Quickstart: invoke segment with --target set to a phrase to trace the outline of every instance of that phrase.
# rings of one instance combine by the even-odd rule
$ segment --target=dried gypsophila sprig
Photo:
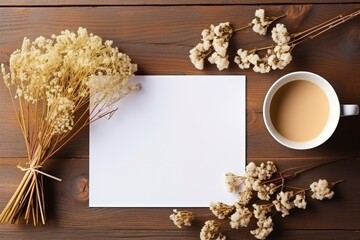
[[[208,28],[203,30],[201,34],[202,36],[202,43],[198,43],[194,48],[190,50],[190,54],[189,56],[191,61],[196,68],[202,70],[204,67],[204,59],[208,56],[208,61],[212,64],[216,64],[218,69],[221,70],[228,68],[229,64],[227,52],[227,49],[229,45],[229,41],[233,32],[233,30],[229,22],[224,22],[216,26],[212,25]]]
[[[266,238],[273,230],[273,222],[271,217],[270,216],[268,217],[263,219],[259,219],[257,222],[257,224],[258,228],[250,231],[251,234],[254,235],[255,238],[260,239],[266,239]]]
[[[257,49],[247,50],[239,49],[234,59],[235,63],[239,66],[240,69],[248,69],[252,66],[253,71],[261,73],[267,73],[271,71],[269,70],[283,69],[292,61],[292,57],[291,52],[295,46],[295,44],[290,43],[291,38],[284,24],[279,23],[271,30],[271,34],[273,41],[277,44],[274,46],[268,47],[261,49]],[[261,57],[257,52],[261,50],[267,50],[265,56]]]
[[[247,227],[249,223],[252,216],[252,212],[246,207],[240,204],[236,203],[235,204],[236,208],[234,213],[229,217],[230,221],[230,225],[232,229],[233,228],[237,229],[240,227]]]
[[[259,47],[249,50],[241,48],[237,50],[237,51],[234,61],[240,69],[248,69],[252,68],[253,71],[260,73],[267,73],[273,70],[280,69],[284,69],[292,60],[291,52],[297,45],[309,39],[312,39],[321,34],[359,15],[360,14],[360,10],[357,10],[345,15],[340,15],[306,30],[301,32],[290,34],[284,24],[277,23],[271,32],[271,37],[275,44],[265,47]],[[243,27],[233,30],[233,33],[246,29],[252,26],[253,31],[262,35],[266,35],[268,27],[275,21],[285,16],[285,15],[277,17],[267,17],[263,9],[257,9],[255,12],[255,18],[248,24]],[[209,44],[204,44],[200,43],[190,51],[189,57],[196,68],[202,70],[204,67],[204,60],[212,50],[209,48],[204,48],[204,46],[209,46]],[[228,53],[226,52],[222,54],[226,58],[221,58],[222,61],[215,62],[209,59],[210,63],[216,63],[219,70],[227,69],[229,65],[228,57]],[[230,34],[226,42],[228,43],[233,34]],[[218,25],[226,24],[231,28],[231,24],[227,23],[221,23]],[[265,50],[265,54],[261,54],[259,53]],[[224,50],[226,51],[228,47],[228,44]],[[204,37],[202,42],[205,42]]]
[[[289,215],[289,210],[295,207],[299,208],[306,209],[307,203],[305,199],[305,192],[310,190],[313,193],[311,197],[314,199],[321,200],[326,199],[324,198],[331,199],[335,192],[331,190],[334,185],[343,181],[341,180],[333,183],[329,183],[326,179],[320,179],[316,182],[311,183],[310,187],[306,189],[298,189],[295,193],[292,191],[288,191],[284,192],[282,191],[277,194],[276,199],[272,202],[275,207],[277,211],[282,213],[282,217]]]
[[[184,226],[191,226],[192,222],[195,218],[195,213],[194,213],[190,211],[178,211],[177,209],[173,209],[173,215],[172,213],[169,217],[172,221],[178,228],[182,228]]]
[[[314,165],[288,169],[280,172],[272,161],[268,161],[257,166],[255,163],[251,162],[246,166],[244,176],[239,176],[233,173],[225,173],[225,182],[229,191],[239,193],[239,198],[232,206],[221,202],[211,202],[210,209],[217,218],[221,220],[228,218],[230,227],[237,229],[241,227],[247,227],[252,217],[256,218],[258,227],[250,232],[256,239],[265,239],[273,230],[272,213],[280,212],[283,217],[289,215],[291,209],[296,208],[306,209],[307,203],[305,193],[309,191],[313,192],[312,198],[322,200],[325,198],[332,198],[334,192],[330,189],[335,185],[343,180],[331,183],[323,179],[311,184],[309,188],[301,188],[285,185],[286,179],[291,178],[303,172],[322,165],[330,163],[330,162]],[[215,239],[220,231],[221,224],[217,221],[211,220],[207,221],[202,230],[201,239]],[[260,200],[260,204],[252,202]],[[256,196],[251,193],[257,192]],[[214,233],[211,236],[208,232]],[[249,203],[253,203],[250,207]]]
[[[212,202],[210,205],[210,209],[215,216],[219,219],[223,219],[231,213],[235,209],[235,205],[229,205],[222,202]]]
[[[334,193],[331,189],[332,185],[328,183],[328,181],[324,179],[319,179],[319,181],[317,182],[313,182],[310,186],[310,188],[313,193],[311,197],[315,199],[322,200],[326,198],[330,199],[333,197]]]
[[[255,12],[255,18],[251,21],[252,29],[255,33],[257,33],[261,35],[266,35],[268,27],[275,21],[280,18],[284,17],[287,15],[283,15],[278,17],[273,17],[265,16],[265,10],[263,9],[257,9]]]
[[[225,236],[220,232],[221,228],[221,224],[219,221],[213,220],[207,220],[202,228],[200,232],[200,240],[226,240],[226,236]]]
[[[59,180],[59,179],[41,171],[44,162],[52,156],[84,127],[90,123],[101,118],[110,117],[116,110],[114,103],[140,87],[138,84],[133,85],[130,81],[137,69],[137,65],[132,63],[128,55],[120,52],[117,47],[112,47],[113,41],[104,41],[99,37],[80,27],[75,33],[68,30],[62,31],[60,35],[53,35],[49,38],[39,37],[32,42],[28,38],[24,38],[21,48],[11,53],[8,72],[2,63],[1,69],[5,85],[9,90],[26,146],[29,158],[26,167],[19,166],[19,169],[25,172],[24,177],[10,200],[0,215],[0,222],[17,223],[23,214],[26,223],[33,221],[34,225],[45,224],[46,217],[45,208],[45,201],[42,182],[42,177],[47,176]]]

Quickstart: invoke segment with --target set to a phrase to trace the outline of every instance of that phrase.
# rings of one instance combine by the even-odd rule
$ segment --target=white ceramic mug
[[[314,148],[320,145],[329,139],[334,132],[338,124],[340,116],[359,115],[359,106],[356,104],[348,104],[340,105],[338,97],[332,86],[323,77],[310,72],[300,71],[290,73],[280,78],[271,86],[266,95],[263,106],[263,116],[265,124],[269,132],[275,140],[276,140],[281,144],[289,148],[302,150]],[[320,133],[315,137],[309,140],[303,141],[296,141],[286,138],[277,131],[273,124],[270,113],[270,109],[271,103],[276,92],[284,85],[295,80],[305,80],[315,84],[321,88],[325,94],[328,101],[329,112],[328,117],[324,126]]]

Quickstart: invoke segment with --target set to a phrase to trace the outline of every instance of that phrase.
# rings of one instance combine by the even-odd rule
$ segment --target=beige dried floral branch
[[[254,72],[267,73],[272,70],[281,69],[285,68],[292,60],[292,50],[301,43],[309,39],[312,39],[330,30],[335,27],[348,21],[354,18],[360,14],[360,10],[356,10],[344,15],[339,15],[333,18],[301,32],[290,34],[284,24],[279,23],[272,29],[271,34],[274,44],[262,47],[256,47],[249,50],[238,48],[234,61],[241,69],[247,69],[252,68]],[[211,64],[215,64],[220,71],[228,68],[229,64],[229,55],[227,52],[230,40],[234,33],[244,30],[252,26],[253,31],[262,35],[266,35],[268,27],[275,21],[286,16],[285,14],[278,17],[266,17],[264,9],[259,9],[255,11],[255,17],[251,22],[242,27],[233,30],[229,22],[220,23],[218,26],[210,25],[210,28],[203,30],[202,34],[202,43],[198,43],[195,47],[190,50],[190,60],[197,69],[202,70],[204,67],[206,57]],[[214,32],[215,28],[219,31]],[[259,54],[264,51],[266,53]],[[224,34],[226,32],[229,34]]]
[[[106,117],[110,119],[116,110],[114,104],[128,94],[141,88],[138,84],[133,84],[129,81],[137,69],[137,65],[132,63],[128,55],[120,52],[118,48],[112,46],[113,41],[103,41],[100,37],[88,32],[83,28],[79,28],[76,33],[66,30],[59,35],[54,35],[50,38],[39,37],[32,42],[25,37],[22,46],[10,56],[9,70],[5,69],[5,64],[0,64],[4,82],[9,91],[11,99],[22,134],[24,138],[28,157],[28,161],[25,167],[20,165],[19,170],[24,171],[24,175],[18,187],[0,215],[0,222],[17,223],[23,215],[26,223],[32,221],[34,225],[45,224],[46,219],[43,177],[49,177],[59,180],[60,179],[42,171],[43,164],[56,153],[85,127],[92,122]]]
[[[223,239],[227,239],[221,232],[221,226],[228,221],[231,228],[237,229],[243,227],[247,227],[252,217],[256,219],[258,228],[250,231],[256,239],[265,239],[273,230],[273,223],[272,218],[276,213],[280,212],[284,217],[290,214],[290,210],[294,208],[306,209],[306,192],[312,192],[311,198],[319,200],[331,199],[335,193],[331,190],[335,185],[345,180],[340,180],[332,182],[322,179],[312,183],[306,188],[288,185],[285,183],[289,180],[304,172],[329,164],[355,158],[344,158],[320,163],[291,168],[279,171],[273,162],[269,161],[258,166],[251,162],[246,167],[245,175],[241,176],[231,173],[226,173],[225,178],[225,182],[229,192],[234,192],[238,194],[238,198],[235,203],[231,205],[220,202],[212,202],[210,205],[210,210],[219,220],[210,220],[206,222],[202,230],[200,239],[205,240],[218,239],[218,235]],[[169,218],[175,223],[173,224],[178,225],[173,216]],[[186,213],[194,216],[196,215],[187,210]],[[203,233],[211,231],[208,235]],[[187,222],[188,226],[192,224]]]
[[[282,18],[287,16],[285,15],[287,14],[285,14],[275,17],[269,17],[266,19],[267,25],[269,25],[277,20]],[[233,30],[233,33],[235,33],[246,29],[254,26],[256,24],[254,23],[248,23],[248,24],[242,27],[237,28]]]

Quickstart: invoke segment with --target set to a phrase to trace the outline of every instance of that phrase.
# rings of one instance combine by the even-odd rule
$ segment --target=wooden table
[[[138,74],[243,74],[247,75],[247,161],[260,162],[266,160],[274,160],[280,169],[318,162],[346,158],[350,159],[331,164],[306,172],[292,181],[294,185],[305,186],[322,177],[334,181],[341,179],[346,181],[335,187],[335,197],[328,201],[309,201],[307,210],[293,210],[290,216],[283,218],[278,214],[274,219],[276,228],[269,239],[360,239],[360,189],[359,185],[360,155],[360,116],[341,119],[336,131],[329,141],[316,149],[304,151],[290,150],[277,143],[267,132],[262,117],[262,102],[269,87],[279,77],[289,72],[300,70],[312,71],[325,77],[334,86],[342,103],[360,103],[360,16],[314,39],[299,45],[293,52],[294,59],[286,69],[265,74],[257,74],[251,71],[241,71],[233,62],[228,70],[218,72],[214,66],[206,66],[206,70],[198,71],[191,65],[187,53],[200,39],[201,30],[211,24],[229,21],[236,27],[246,24],[253,16],[255,9],[262,7],[269,13],[275,15],[288,14],[283,20],[290,32],[300,31],[340,14],[360,8],[359,0],[299,0],[291,1],[279,0],[189,1],[151,0],[118,1],[112,0],[66,0],[61,2],[38,0],[31,1],[17,0],[1,0],[0,5],[0,62],[8,63],[9,56],[21,43],[24,35],[32,39],[40,35],[47,37],[64,29],[77,29],[80,25],[106,39],[113,39],[115,45],[128,54],[139,67]],[[202,208],[191,209],[200,216],[191,229],[179,230],[170,222],[168,217],[172,210],[168,208],[88,208],[88,160],[89,154],[88,133],[86,129],[45,166],[45,171],[63,179],[61,183],[49,179],[45,179],[48,219],[46,226],[36,228],[32,226],[0,224],[0,239],[104,239],[108,238],[129,239],[197,239],[203,221],[211,217],[210,210]],[[26,151],[7,90],[0,84],[0,209],[4,207],[23,175],[16,167],[17,163],[26,161]],[[250,48],[268,41],[248,31],[237,35],[232,39],[230,51],[232,58],[239,47]],[[234,230],[225,227],[224,231],[230,239],[252,239],[248,229]],[[117,192],[116,183],[111,183]]]

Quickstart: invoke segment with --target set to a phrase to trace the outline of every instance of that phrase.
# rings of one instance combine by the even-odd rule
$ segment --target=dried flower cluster
[[[243,227],[247,227],[252,218],[257,221],[257,228],[249,231],[256,239],[265,239],[273,230],[273,222],[272,217],[274,212],[279,212],[283,218],[290,214],[290,210],[294,208],[306,209],[307,204],[306,199],[306,192],[311,190],[313,199],[323,200],[325,198],[331,199],[334,193],[331,189],[339,181],[334,183],[330,183],[321,179],[317,182],[312,183],[309,188],[302,188],[285,185],[285,180],[313,167],[307,167],[290,169],[280,172],[272,161],[268,161],[257,166],[255,163],[251,162],[246,166],[245,174],[241,176],[229,172],[225,174],[225,182],[229,192],[233,192],[238,194],[238,199],[232,206],[221,202],[211,202],[210,209],[219,220],[210,220],[206,222],[201,231],[200,239],[204,240],[219,239],[225,239],[225,236],[220,232],[221,228],[220,220],[228,219],[230,227],[236,229]],[[174,219],[173,214],[169,218]],[[174,222],[178,227],[178,222]]]
[[[328,180],[322,179],[321,179],[317,182],[315,182],[310,185],[310,188],[313,193],[312,198],[320,200],[322,200],[325,198],[331,199],[333,197],[334,193],[334,192],[330,190],[331,187],[327,181]]]
[[[206,221],[200,233],[200,240],[207,240],[211,239],[218,240],[225,240],[226,238],[225,236],[220,233],[220,226],[221,226],[220,222],[219,222],[215,220],[210,220]]]
[[[251,22],[252,26],[252,30],[257,33],[261,35],[266,35],[268,26],[275,20],[273,19],[265,18],[265,13],[264,9],[257,9],[255,12],[255,17]]]
[[[173,212],[174,213],[169,216],[171,217],[169,217],[178,228],[182,228],[182,226],[191,226],[191,222],[194,220],[195,216],[195,214],[189,211],[179,211],[176,209],[174,209]]]
[[[41,179],[43,175],[50,176],[41,171],[44,162],[56,152],[80,130],[91,122],[104,117],[109,117],[116,111],[113,104],[130,93],[138,89],[140,85],[132,85],[129,80],[137,69],[137,65],[132,63],[128,55],[120,52],[117,47],[112,46],[112,41],[105,41],[83,28],[79,28],[76,33],[66,30],[59,35],[54,35],[50,38],[39,37],[32,42],[28,38],[24,38],[21,48],[13,52],[9,61],[9,72],[2,63],[1,68],[4,81],[10,93],[24,138],[29,157],[27,167],[18,167],[25,172],[24,178],[0,216],[0,222],[16,223],[25,212],[25,222],[33,220],[34,224],[45,223],[45,213],[43,187]]]
[[[257,49],[249,50],[251,51],[240,49],[238,50],[234,61],[238,64],[239,68],[243,69],[247,69],[252,67],[253,71],[262,73],[266,73],[271,70],[282,69],[286,67],[292,60],[291,51],[295,45],[289,45],[290,35],[287,30],[284,24],[278,23],[271,31],[273,40],[276,44],[276,46],[267,49],[266,55],[264,57],[260,57],[257,53]]]
[[[360,14],[360,10],[358,10],[346,15],[341,15],[302,32],[290,34],[284,24],[278,23],[271,29],[271,37],[275,44],[269,46],[254,48],[250,50],[239,48],[236,53],[234,61],[240,69],[248,69],[252,68],[253,71],[260,73],[267,73],[272,70],[283,69],[292,61],[292,57],[291,53],[294,47],[306,40],[311,39],[327,31],[332,28],[345,22]],[[287,15],[283,15],[276,17],[266,16],[264,8],[255,10],[255,18],[248,24],[243,27],[236,29],[232,28],[229,22],[221,23],[216,27],[226,26],[226,33],[221,41],[220,47],[223,42],[225,47],[221,47],[221,52],[211,55],[208,59],[211,64],[216,64],[219,70],[227,69],[229,65],[227,49],[230,39],[234,33],[251,27],[254,32],[262,35],[266,35],[270,26],[276,21]],[[203,43],[197,44],[194,48],[190,50],[190,60],[196,68],[202,70],[204,67],[204,61],[213,50],[217,51],[215,46],[211,47],[214,34],[213,28],[215,28],[212,24],[209,29],[204,29],[201,35]]]
[[[229,65],[228,57],[227,53],[227,49],[229,45],[229,41],[233,32],[233,31],[229,23],[230,22],[221,23],[216,26],[212,25],[208,28],[203,30],[201,34],[202,36],[202,43],[198,43],[194,48],[190,50],[190,59],[194,66],[198,69],[202,70],[204,67],[204,59],[208,56],[208,61],[212,64],[216,64],[219,70],[227,69]]]
[[[234,210],[235,206],[228,205],[224,203],[220,202],[212,202],[210,205],[210,209],[215,216],[219,219],[223,219],[227,216]]]

